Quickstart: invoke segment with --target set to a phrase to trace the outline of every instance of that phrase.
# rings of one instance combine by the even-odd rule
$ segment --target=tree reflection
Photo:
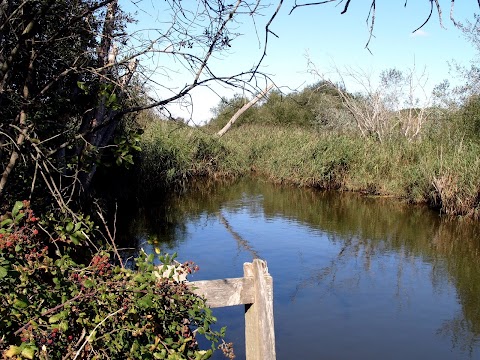
[[[254,242],[239,236],[240,229],[233,229],[223,214],[233,215],[248,206],[251,213],[260,213],[268,220],[279,216],[328,234],[330,242],[338,247],[338,252],[323,266],[316,268],[305,266],[305,276],[299,280],[290,298],[293,302],[306,288],[319,287],[333,293],[343,287],[353,288],[358,287],[363,277],[372,276],[374,271],[391,271],[394,265],[395,290],[393,295],[397,300],[400,307],[406,304],[415,288],[413,280],[418,264],[427,264],[430,272],[430,280],[434,291],[440,293],[450,284],[455,286],[461,310],[454,318],[445,321],[437,331],[438,335],[450,338],[453,346],[468,352],[478,345],[480,338],[480,226],[465,220],[448,221],[425,208],[408,205],[391,199],[362,197],[354,194],[331,193],[277,186],[256,181],[239,181],[227,185],[215,183],[205,186],[197,184],[183,195],[174,195],[160,206],[143,206],[129,223],[129,231],[138,238],[152,236],[173,247],[186,237],[186,222],[201,216],[220,222],[229,232],[240,248],[255,257],[259,256]],[[243,201],[245,196],[262,199],[262,201]],[[344,270],[354,260],[355,264],[348,273]]]

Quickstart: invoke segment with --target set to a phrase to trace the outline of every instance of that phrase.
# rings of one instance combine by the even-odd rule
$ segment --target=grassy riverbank
[[[138,164],[143,189],[158,186],[182,185],[190,178],[198,176],[219,177],[236,177],[252,173],[269,179],[274,182],[325,189],[357,191],[370,195],[389,196],[400,198],[412,203],[424,203],[449,215],[466,215],[479,218],[480,164],[480,143],[452,132],[448,137],[445,132],[413,141],[402,138],[396,138],[381,142],[371,138],[326,131],[320,132],[308,127],[250,124],[235,127],[222,138],[216,138],[208,128],[192,128],[172,122],[156,122],[148,125],[142,139],[142,152]]]

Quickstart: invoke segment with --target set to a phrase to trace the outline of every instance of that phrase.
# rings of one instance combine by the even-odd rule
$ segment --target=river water
[[[173,195],[168,199],[151,195],[146,203],[119,225],[126,237],[134,236],[138,245],[148,252],[153,252],[156,247],[168,252],[179,252],[179,261],[194,260],[201,268],[189,280],[204,280],[243,276],[243,262],[250,262],[255,256],[265,259],[274,281],[274,304],[277,359],[480,359],[480,227],[463,220],[446,221],[428,209],[403,204],[391,199],[366,198],[355,194],[325,193],[302,189],[275,186],[261,181],[245,179],[234,183],[202,185],[198,183],[183,195]],[[215,309],[219,324],[227,326],[227,341],[234,341],[237,359],[244,358],[244,331],[243,306]]]

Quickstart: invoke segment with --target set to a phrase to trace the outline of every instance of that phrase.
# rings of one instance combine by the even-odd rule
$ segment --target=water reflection
[[[465,220],[446,221],[425,208],[406,205],[389,199],[367,198],[351,194],[326,193],[275,186],[261,182],[244,180],[236,183],[203,185],[198,184],[181,196],[174,195],[157,205],[152,195],[152,203],[139,208],[134,217],[127,215],[123,232],[127,238],[133,235],[144,247],[147,240],[158,241],[165,250],[176,250],[200,264],[207,263],[205,278],[240,276],[242,263],[256,257],[266,258],[275,281],[275,314],[279,358],[424,358],[480,358],[480,227]],[[233,328],[233,336],[241,340],[243,330]],[[237,352],[241,359],[242,349],[237,345]],[[239,327],[237,318],[231,322]]]

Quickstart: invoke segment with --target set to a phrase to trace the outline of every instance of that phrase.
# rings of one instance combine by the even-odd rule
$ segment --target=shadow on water
[[[389,199],[362,197],[356,194],[322,193],[311,190],[276,186],[259,181],[244,180],[231,183],[194,184],[185,194],[159,198],[152,194],[148,202],[122,217],[121,225],[125,240],[135,238],[140,247],[149,242],[165,250],[186,253],[197,261],[222,263],[224,276],[242,276],[236,264],[258,256],[267,259],[275,284],[275,308],[278,358],[385,358],[480,358],[480,227],[465,220],[445,220],[424,207],[414,207]],[[220,273],[205,274],[213,278]],[[244,329],[233,329],[240,334]]]

